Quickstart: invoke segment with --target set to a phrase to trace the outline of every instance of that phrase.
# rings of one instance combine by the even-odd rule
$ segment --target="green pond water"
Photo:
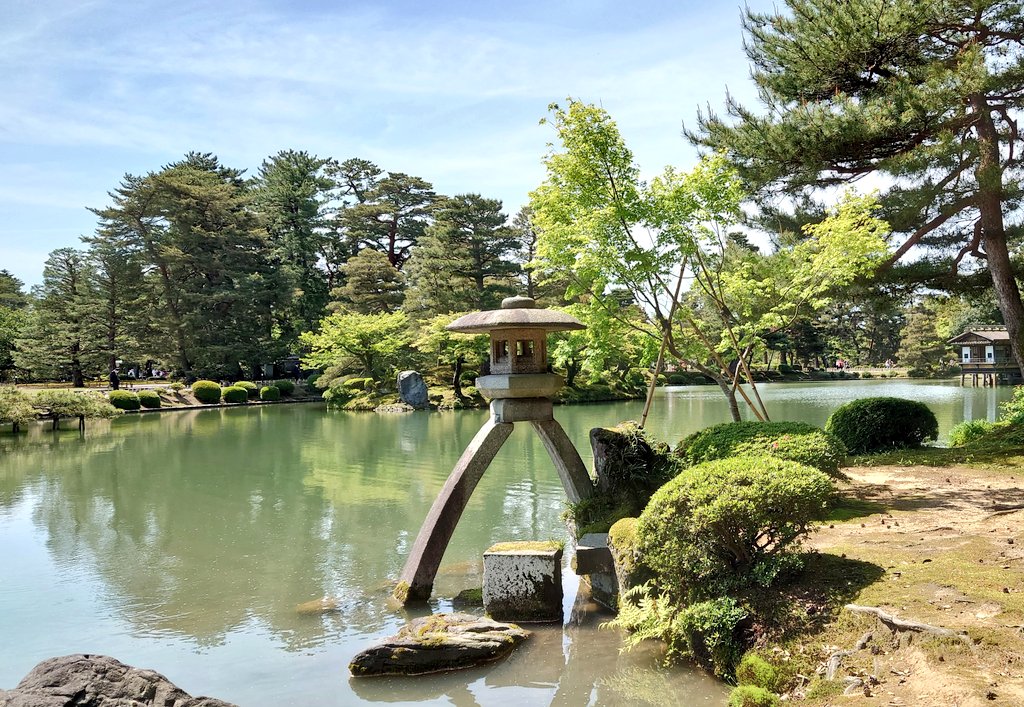
[[[724,704],[727,688],[688,667],[661,668],[656,646],[622,654],[620,634],[597,627],[608,618],[579,591],[577,578],[565,571],[565,626],[537,627],[533,639],[502,664],[446,675],[415,678],[350,680],[345,667],[352,654],[398,629],[409,616],[388,600],[389,588],[430,505],[458,456],[486,417],[486,411],[390,415],[332,412],[318,404],[153,413],[90,424],[84,437],[69,429],[53,434],[42,424],[19,436],[0,432],[0,688],[10,688],[42,658],[78,652],[108,654],[134,665],[156,669],[193,694],[211,695],[243,705],[344,705],[368,702],[500,705]],[[436,582],[432,611],[448,611],[457,591],[481,584],[481,552],[496,540],[565,538],[562,491],[545,452],[527,425],[517,429],[482,480],[457,529]],[[937,412],[943,434],[961,419],[994,418],[1010,389],[972,389],[944,383],[865,381],[821,385],[777,384],[762,389],[773,418],[822,423],[837,404],[866,395],[896,395],[921,400]],[[729,417],[717,387],[660,390],[647,428],[667,441]],[[640,416],[640,402],[556,408],[556,416],[588,459],[588,429]],[[339,612],[321,615],[300,614],[296,605],[325,596],[338,598]]]

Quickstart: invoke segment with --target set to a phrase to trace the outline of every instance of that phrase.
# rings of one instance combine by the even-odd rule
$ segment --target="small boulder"
[[[529,632],[513,624],[501,623],[485,618],[462,613],[432,615],[415,619],[401,629],[399,633],[357,654],[349,664],[350,673],[357,677],[387,675],[418,675],[472,667],[504,658],[520,643],[529,636]]]
[[[399,373],[397,378],[398,392],[401,400],[415,409],[427,409],[429,406],[429,397],[427,387],[421,375],[415,371],[407,370]]]
[[[230,703],[207,697],[193,697],[177,687],[162,675],[152,670],[135,668],[110,657],[97,655],[77,654],[43,660],[11,691],[0,690],[0,707],[92,707],[101,705],[107,707],[236,707]]]

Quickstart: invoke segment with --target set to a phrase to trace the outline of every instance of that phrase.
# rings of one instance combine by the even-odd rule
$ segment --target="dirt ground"
[[[822,525],[808,544],[819,551],[876,565],[884,574],[857,592],[854,604],[875,607],[901,619],[968,633],[969,641],[935,638],[911,632],[890,632],[875,617],[844,612],[817,647],[822,664],[839,651],[852,651],[839,660],[832,694],[805,695],[810,703],[945,706],[1024,705],[1024,468],[1011,466],[994,469],[964,467],[884,466],[845,469],[852,479],[844,491],[854,498],[852,518]],[[858,636],[873,634],[865,646],[855,651]],[[849,685],[852,696],[834,694]]]

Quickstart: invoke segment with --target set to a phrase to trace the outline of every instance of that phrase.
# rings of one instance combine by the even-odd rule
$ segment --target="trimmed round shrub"
[[[374,378],[351,378],[342,382],[342,387],[349,390],[367,390],[373,388]]]
[[[248,402],[248,392],[246,388],[236,385],[225,387],[222,391],[222,398],[225,403],[239,404]]]
[[[162,404],[159,394],[155,391],[146,389],[148,390],[142,390],[137,393],[140,403],[143,408],[153,409],[160,408]]]
[[[260,401],[278,401],[281,397],[281,390],[275,386],[263,386],[259,392]]]
[[[736,680],[741,685],[753,685],[772,692],[780,692],[784,681],[784,675],[778,668],[766,660],[755,651],[749,651],[743,657],[736,669]]]
[[[221,386],[215,382],[207,380],[200,380],[193,383],[191,387],[194,397],[200,402],[204,404],[215,404],[220,402],[222,394]]]
[[[289,380],[274,380],[273,386],[278,388],[282,396],[291,396],[295,389],[295,383]]]
[[[249,398],[254,398],[258,396],[259,386],[250,381],[237,381],[232,386],[244,388],[247,392]]]
[[[778,369],[779,373],[784,374],[791,374],[795,372],[792,366],[788,364],[779,364]]]
[[[172,390],[177,391],[184,389],[185,385],[179,381],[171,382],[168,387]]]
[[[112,390],[108,395],[109,402],[116,408],[123,410],[138,410],[140,407],[140,400],[138,395],[134,392],[122,390]]]
[[[962,422],[952,428],[949,434],[949,444],[953,447],[961,447],[982,437],[990,431],[994,424],[984,420],[972,420]]]
[[[917,401],[891,397],[875,397],[856,400],[846,404],[834,411],[827,421],[825,429],[843,441],[850,453],[857,454],[920,446],[923,442],[936,439],[938,434],[938,422],[933,412],[924,404]]]
[[[728,707],[779,707],[781,704],[779,697],[765,689],[754,685],[740,685],[732,690],[729,697]]]
[[[736,456],[754,456],[767,455],[801,463],[815,468],[837,478],[844,478],[839,469],[846,456],[846,447],[839,438],[809,424],[798,422],[735,422],[715,425],[690,435],[682,440],[674,451],[687,465]]]
[[[752,586],[768,586],[785,570],[799,564],[791,551],[809,531],[814,521],[824,519],[834,492],[831,478],[814,468],[786,460],[764,457],[738,457],[707,462],[683,471],[657,491],[639,517],[637,531],[640,554],[657,578],[657,585],[680,600],[697,595],[712,596]]]

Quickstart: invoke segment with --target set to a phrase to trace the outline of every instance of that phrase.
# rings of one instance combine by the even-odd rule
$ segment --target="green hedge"
[[[688,465],[735,456],[752,456],[767,455],[808,465],[837,478],[843,477],[839,470],[846,457],[846,447],[838,437],[805,422],[738,422],[718,424],[692,434],[682,440],[674,452]]]
[[[217,383],[207,380],[200,380],[193,383],[191,387],[194,397],[200,402],[204,404],[215,404],[220,402],[222,393],[221,386]]]
[[[273,386],[278,388],[282,396],[291,396],[295,389],[295,384],[290,380],[274,380]]]
[[[938,422],[933,412],[921,402],[893,397],[876,397],[856,400],[846,404],[834,411],[827,421],[825,429],[842,440],[852,454],[868,453],[898,448],[921,446],[923,442],[936,439],[938,434]]]
[[[265,386],[260,389],[259,396],[261,401],[278,401],[281,397],[281,390],[275,386]]]
[[[247,402],[249,396],[248,391],[245,387],[234,385],[224,388],[222,391],[222,398],[225,403],[239,404]]]
[[[161,407],[162,403],[158,393],[152,390],[147,390],[138,391],[138,396],[140,403],[143,408],[153,409]]]
[[[134,392],[123,390],[113,390],[108,393],[108,398],[112,406],[121,410],[138,410],[140,407],[140,400],[138,395]]]
[[[244,388],[248,394],[248,398],[254,398],[258,396],[259,386],[250,381],[237,381],[232,386]]]
[[[770,457],[737,457],[702,463],[684,471],[657,491],[641,514],[637,523],[638,546],[645,563],[656,575],[658,586],[680,601],[697,596],[716,596],[736,589],[770,585],[783,570],[796,564],[790,552],[809,531],[813,522],[824,518],[833,494],[832,480],[820,471],[798,463]]]

